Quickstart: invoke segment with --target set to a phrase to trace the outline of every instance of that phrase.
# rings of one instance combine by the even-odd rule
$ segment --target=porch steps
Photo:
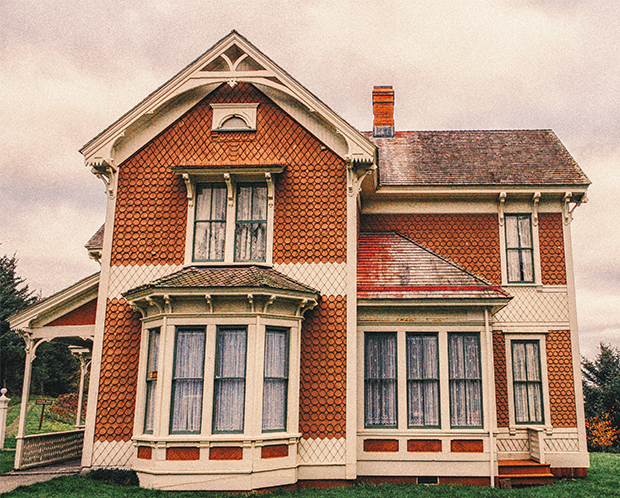
[[[509,482],[511,486],[527,486],[552,484],[554,477],[550,470],[550,464],[543,464],[530,460],[498,460],[498,475],[497,479],[499,486],[503,482]]]

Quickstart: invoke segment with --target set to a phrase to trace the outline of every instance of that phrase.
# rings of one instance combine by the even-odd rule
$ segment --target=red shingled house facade
[[[581,387],[570,235],[571,211],[585,200],[589,181],[551,130],[395,132],[392,87],[374,88],[374,132],[359,133],[235,31],[230,34],[82,148],[86,163],[105,182],[109,198],[106,223],[88,245],[90,255],[101,260],[93,338],[93,359],[82,466],[135,469],[143,486],[167,489],[249,490],[304,482],[403,479],[413,482],[489,484],[507,476],[518,482],[522,473],[534,472],[539,483],[551,475],[584,476],[588,466]]]

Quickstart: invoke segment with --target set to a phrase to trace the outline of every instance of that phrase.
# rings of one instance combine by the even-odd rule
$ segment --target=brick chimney
[[[395,133],[394,122],[394,91],[392,86],[375,86],[373,89],[373,111],[374,115],[373,132],[373,137],[394,137]]]

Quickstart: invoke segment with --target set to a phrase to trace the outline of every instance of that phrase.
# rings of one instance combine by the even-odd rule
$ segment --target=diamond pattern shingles
[[[399,234],[386,232],[363,233],[359,234],[358,255],[358,298],[444,298],[448,297],[463,298],[505,298],[509,296],[499,287],[491,284],[422,246]]]
[[[192,266],[139,287],[126,293],[131,294],[147,288],[221,288],[267,288],[317,294],[319,293],[311,288],[303,285],[272,269],[255,266],[241,267],[206,267]]]
[[[588,179],[552,130],[487,130],[483,131],[420,131],[398,132],[394,138],[373,138],[370,132],[363,133],[379,147],[379,160],[380,184],[388,186],[463,185],[589,185]]]

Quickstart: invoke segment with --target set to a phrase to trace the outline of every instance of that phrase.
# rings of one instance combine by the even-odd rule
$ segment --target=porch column
[[[20,410],[18,431],[16,439],[16,446],[15,461],[14,465],[15,469],[20,469],[23,450],[23,439],[25,435],[26,419],[28,409],[28,405],[31,380],[32,362],[36,357],[35,352],[37,347],[43,342],[49,341],[52,338],[39,339],[38,341],[32,338],[31,334],[24,332],[20,334],[26,343],[25,348],[26,354],[24,376]]]
[[[82,413],[83,395],[86,374],[91,364],[91,353],[89,349],[76,346],[69,346],[69,349],[72,355],[76,356],[80,362],[80,379],[78,395],[78,402],[76,418],[76,429],[82,427],[81,420]]]

